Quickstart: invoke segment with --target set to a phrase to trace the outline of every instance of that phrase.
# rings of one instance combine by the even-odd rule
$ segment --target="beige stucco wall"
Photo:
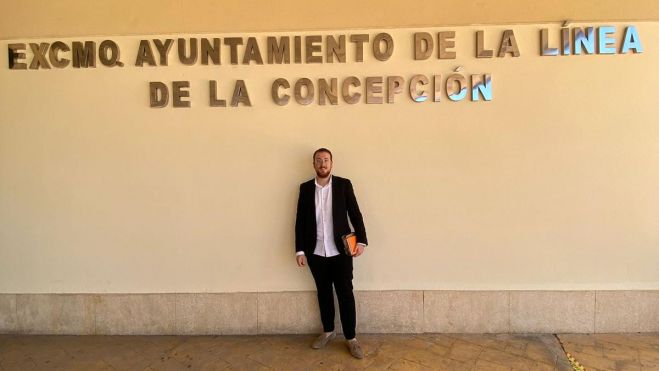
[[[386,29],[397,41],[394,57],[383,64],[368,54],[364,63],[243,66],[183,66],[173,57],[168,67],[138,68],[132,66],[140,38],[167,38],[162,22],[152,22],[148,29],[136,27],[136,36],[111,36],[130,33],[112,26],[133,24],[109,13],[104,28],[67,28],[61,33],[50,23],[37,34],[25,27],[1,33],[0,60],[7,61],[8,42],[94,40],[113,39],[119,43],[126,68],[10,71],[4,61],[0,73],[0,293],[93,292],[212,292],[309,290],[313,287],[309,273],[293,264],[293,226],[298,184],[312,176],[310,154],[321,145],[335,151],[335,174],[352,178],[365,217],[370,243],[366,255],[357,259],[355,287],[361,290],[420,289],[659,289],[659,137],[656,99],[659,23],[653,21],[574,23],[578,25],[617,25],[618,41],[625,25],[636,24],[645,50],[643,54],[539,57],[538,30],[547,26],[557,38],[559,23]],[[370,76],[447,74],[460,65],[465,73],[492,73],[494,97],[492,102],[448,102],[415,104],[403,93],[394,104],[319,106],[277,106],[270,100],[270,85],[275,78]],[[456,61],[414,61],[410,55],[413,31],[456,30]],[[153,109],[148,106],[148,81],[190,80],[192,109]],[[474,59],[474,31],[485,29],[491,46],[508,27],[515,31],[522,57]],[[220,93],[227,99],[235,79],[245,79],[254,107],[208,108],[207,80],[220,80]],[[271,29],[262,24],[263,33],[243,31],[240,36],[286,35],[376,33],[384,28],[346,29],[336,20],[330,31],[274,33],[282,27],[275,21]],[[170,32],[187,37],[227,37],[229,29],[199,35],[193,19]],[[71,39],[53,37],[59,34],[79,36]]]
[[[152,0],[132,1],[128,0],[102,1],[63,0],[48,2],[37,0],[0,2],[0,10],[4,16],[0,26],[0,36],[4,38],[95,35],[129,35],[168,33],[271,31],[368,28],[424,27],[457,25],[561,22],[565,20],[576,22],[617,21],[659,21],[659,8],[655,0],[633,0],[622,2],[615,0],[559,0],[531,3],[526,0],[441,0],[410,3],[404,0],[344,0],[322,1],[294,0],[270,1],[256,0],[234,1],[194,0],[185,1],[169,0]]]

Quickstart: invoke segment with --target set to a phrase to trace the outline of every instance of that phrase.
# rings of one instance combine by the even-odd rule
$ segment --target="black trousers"
[[[352,283],[353,273],[352,257],[341,255],[327,258],[311,254],[307,259],[312,274],[317,288],[318,300],[322,324],[325,332],[334,331],[334,323],[335,311],[334,304],[333,285],[336,292],[339,305],[340,317],[344,335],[347,340],[355,338],[356,316],[355,302]]]

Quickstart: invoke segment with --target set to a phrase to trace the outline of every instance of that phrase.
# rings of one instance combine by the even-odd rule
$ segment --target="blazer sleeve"
[[[359,208],[352,184],[348,179],[346,192],[347,202],[347,210],[350,221],[354,228],[358,243],[368,244],[367,237],[362,215]]]
[[[296,218],[295,225],[295,246],[296,252],[304,251],[304,218],[303,213],[304,209],[303,188],[303,184],[301,184],[300,187],[298,199],[297,204]]]

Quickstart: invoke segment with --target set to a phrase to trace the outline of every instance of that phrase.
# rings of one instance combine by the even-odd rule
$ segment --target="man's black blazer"
[[[351,182],[347,179],[332,175],[332,202],[334,237],[336,245],[340,253],[344,255],[342,236],[352,232],[348,220],[348,216],[354,228],[358,243],[368,244],[363,218],[358,205]],[[315,178],[300,185],[300,189],[297,207],[295,230],[296,237],[295,241],[296,252],[303,251],[308,256],[313,254],[316,245],[317,233],[315,210]]]

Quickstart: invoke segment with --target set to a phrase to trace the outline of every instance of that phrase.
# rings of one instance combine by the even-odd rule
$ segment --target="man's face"
[[[318,152],[314,157],[314,161],[313,165],[317,175],[320,178],[325,178],[329,176],[332,169],[332,161],[329,153],[325,152]]]

